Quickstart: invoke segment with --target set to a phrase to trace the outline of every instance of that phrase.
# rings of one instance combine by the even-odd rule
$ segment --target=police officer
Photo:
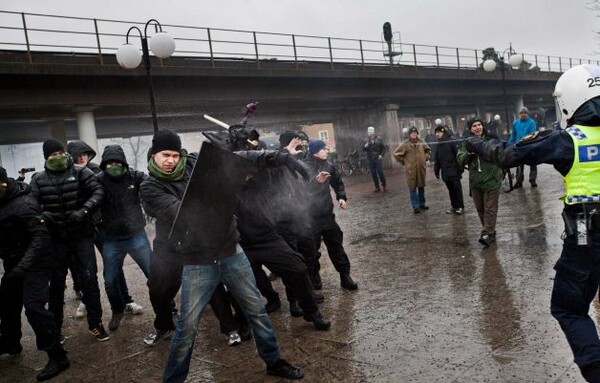
[[[523,164],[530,165],[549,163],[564,177],[566,188],[563,213],[566,234],[561,255],[554,268],[556,272],[551,300],[551,313],[558,321],[566,336],[582,375],[589,382],[600,382],[600,342],[595,325],[587,312],[600,284],[600,214],[600,164],[600,67],[595,65],[580,65],[566,71],[557,82],[554,93],[557,113],[561,113],[561,125],[565,130],[537,132],[513,145],[485,142],[476,137],[468,139],[469,148],[505,167],[512,167]]]

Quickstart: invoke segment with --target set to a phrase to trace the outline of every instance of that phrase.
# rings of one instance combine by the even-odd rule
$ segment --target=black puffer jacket
[[[439,141],[435,155],[434,174],[439,178],[441,170],[441,174],[442,180],[446,182],[457,180],[462,178],[463,168],[457,161],[456,158],[458,150],[458,144],[452,140],[452,137],[447,130]]]
[[[336,171],[335,166],[328,161],[319,159],[312,156],[304,160],[309,168],[309,185],[308,189],[309,201],[309,209],[311,216],[317,218],[332,215],[334,207],[331,195],[330,186],[335,191],[336,200],[347,200],[344,184],[340,174]],[[329,172],[331,176],[328,182],[320,183],[316,181],[316,176],[322,171]]]
[[[49,270],[52,264],[53,256],[50,235],[42,217],[42,212],[38,202],[31,193],[31,187],[24,183],[9,179],[6,195],[0,199],[0,257],[4,262],[5,270],[17,267],[25,272],[33,272],[45,270]]]
[[[97,177],[103,187],[105,195],[101,208],[102,221],[100,226],[107,235],[123,237],[128,236],[142,229],[147,224],[141,207],[140,190],[140,184],[148,177],[145,173],[129,168],[128,172],[124,175],[118,178],[112,177],[104,172],[100,173]],[[105,171],[107,162],[116,160],[122,163],[127,167],[126,158],[122,148],[117,145],[109,145],[104,150],[100,168]]]
[[[39,202],[49,227],[52,235],[64,238],[80,238],[94,234],[94,226],[92,218],[93,213],[98,209],[103,199],[104,193],[103,189],[97,178],[91,170],[85,167],[74,166],[71,160],[67,169],[62,172],[54,172],[47,169],[34,175],[31,181],[32,192]],[[83,222],[75,223],[69,221],[71,214],[83,207],[89,212]]]

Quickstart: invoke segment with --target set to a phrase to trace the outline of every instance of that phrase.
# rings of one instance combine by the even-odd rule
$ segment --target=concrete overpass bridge
[[[205,112],[230,123],[239,122],[243,106],[250,101],[260,101],[261,106],[252,121],[256,127],[278,129],[319,122],[333,122],[338,135],[363,135],[366,125],[379,126],[391,143],[399,141],[400,133],[398,117],[418,116],[432,118],[442,115],[456,116],[462,114],[502,113],[505,105],[502,89],[502,72],[487,73],[481,69],[481,50],[430,46],[393,42],[393,49],[403,54],[391,61],[382,54],[381,42],[375,41],[208,28],[188,26],[162,25],[176,40],[178,49],[173,57],[162,60],[151,56],[153,80],[159,127],[183,131],[214,130],[214,126],[200,118]],[[22,24],[2,22],[12,34],[0,42],[0,144],[36,142],[50,136],[64,140],[80,137],[93,142],[99,137],[119,137],[152,133],[146,76],[143,67],[130,71],[118,66],[114,53],[124,41],[124,33],[129,25],[140,23],[6,12],[0,12],[0,18],[17,18]],[[505,69],[505,82],[509,109],[513,110],[524,104],[530,107],[553,108],[551,95],[554,85],[562,70],[587,60],[522,54],[527,64],[517,70]],[[49,40],[33,41],[34,33]],[[60,40],[49,38],[58,35]]]

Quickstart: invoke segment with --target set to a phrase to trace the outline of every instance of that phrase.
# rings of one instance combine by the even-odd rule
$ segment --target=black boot
[[[320,304],[324,302],[325,300],[324,295],[316,293],[313,290],[312,295],[313,301],[318,304]]]
[[[318,311],[315,312],[311,314],[304,314],[303,317],[306,321],[311,322],[315,328],[315,329],[323,331],[328,330],[331,326],[331,322],[322,316],[322,314]]]
[[[317,290],[321,290],[322,288],[323,287],[321,278],[319,273],[317,272],[311,277],[311,281],[313,286],[313,289]]]
[[[52,378],[58,375],[63,371],[69,368],[70,364],[65,351],[60,344],[47,351],[49,359],[46,365],[42,370],[36,377],[38,381],[44,381]]]
[[[355,290],[359,287],[358,286],[353,280],[349,274],[350,273],[341,273],[340,275],[341,287],[347,290]]]
[[[269,313],[279,310],[281,306],[281,302],[279,298],[275,299],[266,301],[268,302],[265,305],[266,312]]]
[[[293,301],[295,302],[290,302],[290,315],[293,317],[300,317],[304,315],[304,311],[302,309],[299,305],[298,301]]]
[[[278,376],[288,379],[302,379],[304,375],[303,371],[299,368],[291,364],[284,359],[280,359],[272,365],[267,365],[267,375]]]

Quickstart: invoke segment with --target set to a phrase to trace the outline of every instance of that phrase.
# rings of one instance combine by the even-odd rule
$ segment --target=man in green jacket
[[[489,247],[490,244],[495,241],[496,235],[495,229],[498,209],[498,204],[501,184],[502,172],[501,168],[491,162],[484,159],[477,154],[469,152],[466,147],[466,139],[462,144],[457,154],[457,161],[462,166],[467,165],[469,172],[469,186],[471,194],[483,228],[480,235],[479,242],[485,247]],[[468,122],[470,134],[481,137],[485,140],[498,140],[498,138],[487,134],[484,128],[483,122],[480,118],[476,117]]]

